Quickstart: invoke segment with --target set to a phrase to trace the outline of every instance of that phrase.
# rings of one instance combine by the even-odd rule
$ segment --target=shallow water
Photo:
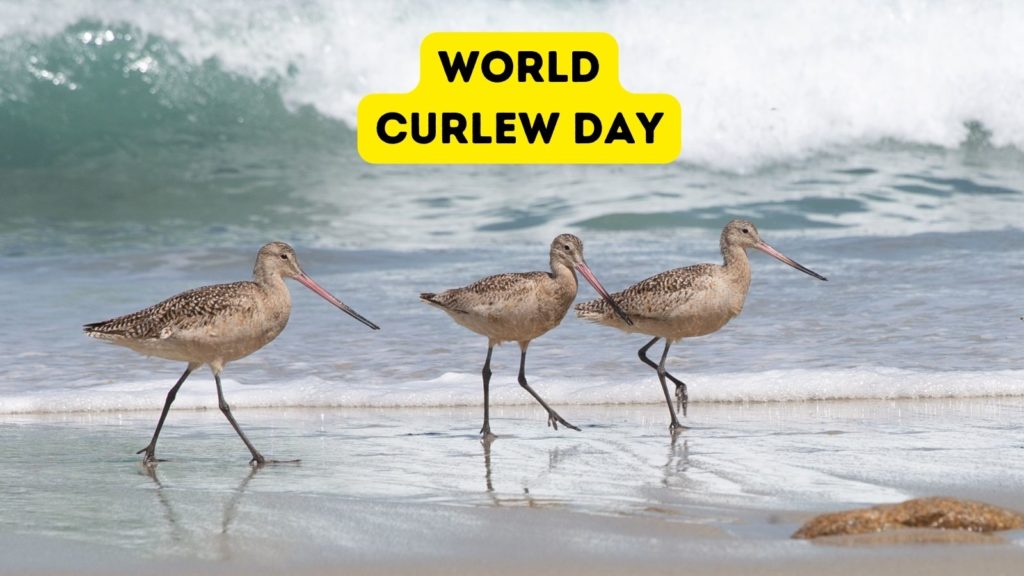
[[[424,409],[236,410],[241,425],[267,457],[302,461],[250,470],[247,451],[218,411],[172,411],[157,453],[167,459],[147,475],[134,452],[149,439],[156,412],[6,416],[0,420],[2,534],[64,539],[123,551],[127,558],[150,558],[289,562],[312,550],[322,559],[395,558],[438,558],[474,540],[502,517],[472,510],[536,509],[594,518],[633,518],[695,530],[686,540],[728,541],[791,558],[811,553],[787,540],[802,520],[817,512],[936,494],[984,498],[998,504],[1024,509],[1024,439],[1016,424],[1024,414],[1021,399],[944,400],[721,404],[694,407],[688,422],[692,428],[671,439],[665,407],[564,407],[562,414],[582,427],[582,432],[549,430],[539,409],[520,407],[495,409],[491,425],[500,437],[488,447],[476,440],[481,410],[464,408]],[[606,554],[636,536],[628,531],[600,542],[564,535],[564,545]]]

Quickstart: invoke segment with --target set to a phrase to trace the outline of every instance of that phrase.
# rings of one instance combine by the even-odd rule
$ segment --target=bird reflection
[[[226,536],[230,526],[236,518],[240,501],[248,486],[251,481],[260,470],[262,470],[262,466],[251,466],[249,471],[239,484],[232,494],[225,506],[222,521],[222,527],[221,534]]]
[[[144,465],[140,467],[143,473],[152,480],[156,487],[156,492],[158,501],[163,509],[165,518],[171,528],[170,533],[171,540],[176,544],[181,544],[187,539],[184,532],[181,527],[177,516],[164,490],[164,486],[157,474],[156,467]]]
[[[480,441],[483,447],[485,470],[485,482],[486,492],[492,495],[494,491],[492,479],[491,450],[491,446],[494,440],[494,437],[485,437]]]
[[[144,475],[151,479],[155,486],[157,498],[164,511],[164,516],[170,528],[170,537],[175,544],[186,546],[207,541],[208,534],[200,534],[197,539],[190,538],[187,521],[184,526],[169,496],[172,492],[165,487],[158,474],[157,467],[144,465],[139,467]],[[221,516],[221,528],[218,540],[219,554],[220,559],[226,560],[231,558],[231,543],[229,537],[229,532],[238,515],[240,503],[252,480],[264,467],[252,465],[233,491],[224,506]]]
[[[529,491],[528,486],[524,486],[522,496],[510,496],[502,497],[495,491],[492,478],[492,469],[491,448],[494,438],[485,438],[480,439],[483,449],[485,472],[485,492],[491,501],[492,505],[497,507],[506,506],[523,506],[534,507],[536,503]]]
[[[494,506],[511,506],[544,507],[555,506],[565,503],[563,499],[547,497],[535,498],[530,492],[530,484],[543,484],[547,476],[557,474],[562,464],[570,461],[581,452],[579,447],[575,446],[568,449],[556,447],[548,449],[548,465],[532,478],[524,478],[521,493],[500,495],[501,493],[494,488],[494,467],[492,463],[492,449],[493,439],[481,438],[481,444],[483,449],[485,492]]]
[[[673,480],[686,479],[685,475],[689,467],[689,453],[688,440],[684,439],[681,446],[679,442],[680,433],[672,433],[669,445],[667,460],[663,468],[663,477],[662,484],[667,487]]]

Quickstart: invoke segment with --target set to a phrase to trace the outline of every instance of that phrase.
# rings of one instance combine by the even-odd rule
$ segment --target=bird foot
[[[567,421],[555,412],[553,411],[549,411],[548,425],[555,430],[559,429],[558,428],[558,424],[562,424],[566,427],[576,431],[581,431],[579,428],[572,424]]]
[[[673,419],[670,425],[670,431],[673,435],[678,433],[684,430],[688,430],[689,427],[682,425],[677,419]]]
[[[489,424],[485,424],[480,430],[481,440],[488,443],[494,440],[497,436],[492,433],[489,427]]]
[[[276,464],[300,464],[302,459],[283,460],[265,459],[262,455],[257,453],[252,458],[249,463],[251,467],[260,468],[267,465]]]
[[[687,414],[688,396],[685,383],[681,384],[677,384],[675,393],[677,401],[677,410],[685,417]]]
[[[157,463],[167,461],[163,459],[159,459],[155,457],[155,447],[151,445],[136,452],[136,454],[145,454],[142,463],[145,466],[156,466]]]

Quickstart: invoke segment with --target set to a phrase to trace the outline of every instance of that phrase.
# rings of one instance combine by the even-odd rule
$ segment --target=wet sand
[[[479,408],[236,410],[240,423],[267,457],[303,459],[301,464],[249,469],[247,452],[218,410],[172,411],[157,453],[168,460],[149,475],[133,453],[146,444],[159,411],[0,416],[0,573],[275,573],[492,573],[496,574],[727,573],[950,573],[982,567],[986,573],[1013,573],[1024,561],[1024,533],[1005,532],[1001,543],[965,543],[829,545],[789,539],[802,522],[818,513],[930,495],[964,496],[1024,511],[1024,398],[691,405],[689,430],[671,439],[664,406],[558,406],[561,413],[584,432],[548,430],[543,413],[531,406],[493,408],[492,427],[499,437],[489,448],[478,442]]]

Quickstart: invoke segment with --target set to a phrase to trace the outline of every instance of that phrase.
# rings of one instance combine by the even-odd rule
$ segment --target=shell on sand
[[[948,530],[962,530],[987,533],[995,531],[1024,528],[1024,515],[1016,512],[980,502],[944,497],[930,497],[910,500],[900,503],[819,515],[805,523],[792,537],[796,539],[810,539],[826,536],[860,534],[910,528],[918,528]]]

